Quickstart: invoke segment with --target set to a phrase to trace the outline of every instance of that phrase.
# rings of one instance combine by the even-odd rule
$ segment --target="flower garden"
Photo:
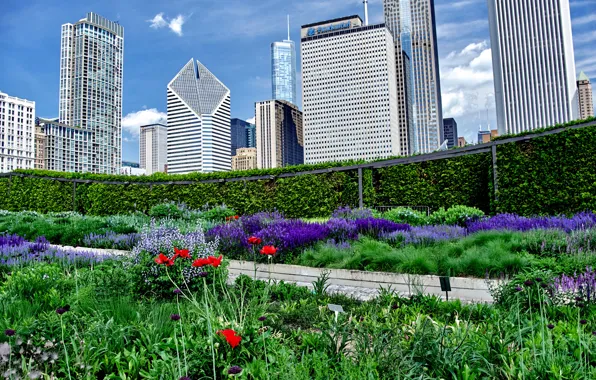
[[[291,219],[276,211],[242,215],[225,206],[197,210],[167,202],[150,208],[150,212],[98,217],[70,213],[0,212],[0,305],[1,309],[0,372],[4,378],[75,379],[478,379],[596,379],[596,268],[596,214],[588,212],[565,216],[527,218],[511,214],[488,216],[478,209],[462,206],[440,209],[429,215],[406,208],[396,208],[383,213],[368,209],[339,208],[325,219]],[[324,275],[309,289],[282,282],[256,280],[246,274],[228,282],[229,260],[292,264],[312,267],[480,278],[489,281],[494,304],[465,304],[420,294],[406,297],[384,287],[376,298],[365,302],[329,292]],[[80,246],[107,250],[83,253],[71,247]]]

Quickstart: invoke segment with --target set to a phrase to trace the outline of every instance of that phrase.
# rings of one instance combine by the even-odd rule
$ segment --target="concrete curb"
[[[323,272],[329,272],[328,287],[329,293],[340,293],[361,300],[368,300],[376,297],[379,293],[380,288],[390,289],[404,296],[419,294],[435,295],[445,299],[445,294],[441,289],[438,276],[415,275],[381,272],[369,272],[352,270],[317,268],[280,264],[257,264],[257,280],[267,280],[282,281],[313,289],[312,283],[322,276]],[[450,281],[452,290],[449,294],[449,300],[460,300],[467,303],[492,303],[493,299],[488,288],[488,283],[485,279],[452,277]],[[245,261],[229,260],[229,279],[231,283],[240,275],[254,276],[255,267],[253,262]],[[118,256],[129,256],[131,252],[118,250],[77,247],[51,246],[55,248],[69,249],[81,252]]]

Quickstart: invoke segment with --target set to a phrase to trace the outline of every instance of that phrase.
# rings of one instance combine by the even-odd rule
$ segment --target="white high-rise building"
[[[0,92],[0,172],[9,172],[18,169],[33,169],[35,161],[35,150],[34,146],[35,140],[35,102],[11,96],[5,93]]]
[[[181,174],[193,172],[206,172],[227,171],[231,170],[230,90],[220,81],[203,65],[198,61],[191,59],[167,86],[167,149],[168,173],[175,174]]]
[[[145,169],[145,173],[148,175],[159,172],[166,172],[167,166],[167,129],[165,125],[161,124],[151,124],[151,125],[140,126],[140,168]]]
[[[578,101],[569,0],[542,0],[520,1],[488,0],[489,18],[498,127],[499,135],[513,134],[575,120],[578,116]]]
[[[394,37],[398,75],[398,87],[401,110],[401,125],[406,120],[408,124],[410,148],[409,153],[429,153],[439,149],[444,139],[441,88],[440,83],[434,0],[384,0],[384,10],[385,22]]]
[[[93,132],[92,156],[88,166],[90,172],[97,173],[118,174],[122,163],[122,130],[121,126],[122,112],[123,66],[123,46],[124,34],[123,27],[116,22],[110,21],[94,13],[88,13],[87,17],[74,24],[69,23],[62,25],[61,46],[59,121],[70,126],[81,128]]]
[[[309,164],[333,161],[386,158],[399,155],[405,142],[400,137],[398,110],[395,48],[391,32],[382,24],[366,26],[358,15],[302,26],[301,51],[303,86],[303,111],[305,163]]]

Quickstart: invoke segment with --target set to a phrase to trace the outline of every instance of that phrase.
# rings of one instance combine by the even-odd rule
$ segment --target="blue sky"
[[[60,27],[64,23],[74,23],[92,11],[123,25],[125,32],[125,53],[123,109],[124,145],[123,160],[138,161],[138,126],[146,123],[158,121],[166,115],[166,85],[191,57],[200,60],[232,91],[232,117],[248,119],[254,116],[254,102],[271,98],[270,69],[270,42],[286,38],[286,14],[290,14],[292,39],[298,40],[300,25],[352,14],[363,14],[361,0],[172,0],[166,1],[144,0],[104,0],[100,1],[48,0],[0,0],[0,90],[11,95],[36,101],[37,116],[54,117],[58,115],[58,104]],[[444,117],[456,117],[461,134],[469,141],[474,139],[479,126],[495,125],[492,74],[486,0],[435,0],[444,112]],[[571,6],[577,71],[583,70],[596,83],[596,0],[571,0]],[[371,22],[382,22],[382,0],[370,0],[369,10]]]

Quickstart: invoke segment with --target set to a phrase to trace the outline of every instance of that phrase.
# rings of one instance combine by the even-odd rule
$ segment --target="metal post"
[[[73,209],[73,211],[76,211],[76,183],[77,182],[73,181],[72,199]]]
[[[492,159],[493,177],[494,197],[494,201],[497,202],[498,200],[497,191],[498,193],[498,186],[497,165],[497,150],[496,145],[492,145]]]
[[[358,179],[359,199],[359,207],[362,208],[364,207],[363,190],[363,170],[362,168],[358,168]]]

